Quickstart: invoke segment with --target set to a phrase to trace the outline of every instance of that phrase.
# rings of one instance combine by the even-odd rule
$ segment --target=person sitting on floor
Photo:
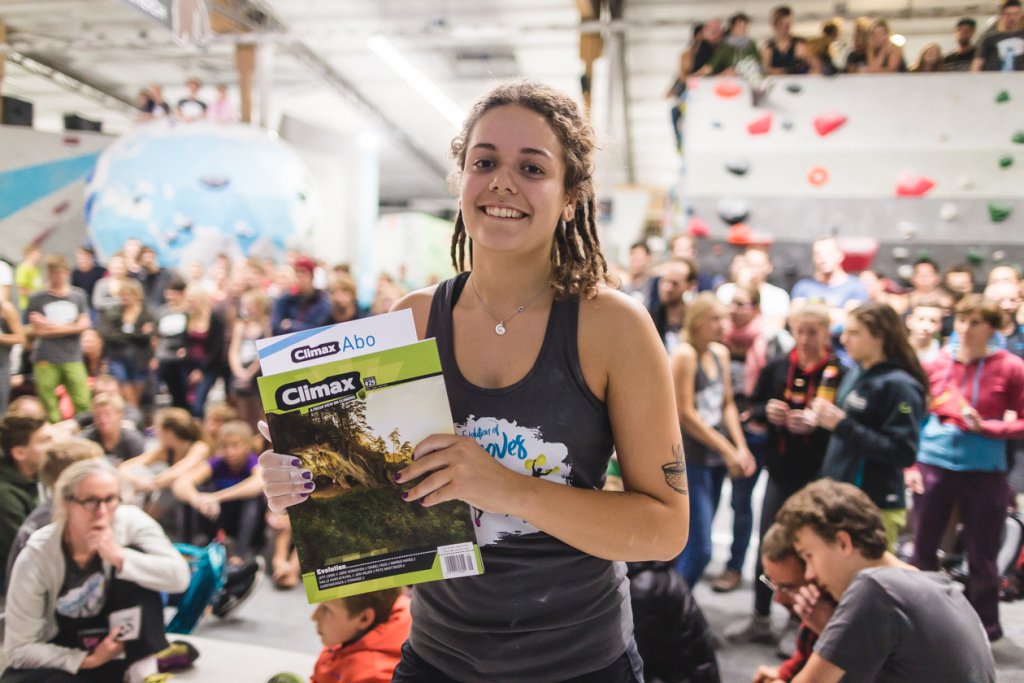
[[[25,683],[29,681],[109,683],[127,678],[138,680],[157,671],[156,654],[169,646],[164,632],[162,592],[182,592],[189,583],[189,567],[157,523],[137,507],[121,504],[123,484],[117,469],[103,459],[88,459],[69,466],[57,480],[55,522],[34,532],[14,564],[6,613],[5,653],[11,667],[0,679],[3,683]]]
[[[786,683],[792,680],[803,668],[810,656],[814,645],[835,609],[835,604],[827,595],[811,603],[800,597],[800,590],[809,583],[805,580],[806,567],[804,561],[798,556],[784,527],[775,522],[766,532],[760,544],[761,559],[764,572],[758,578],[773,591],[773,600],[801,619],[797,633],[795,650],[790,657],[779,666],[760,666],[752,679],[752,683]]]
[[[825,479],[810,484],[787,501],[776,518],[793,538],[795,548],[806,563],[805,578],[818,584],[801,589],[810,606],[823,591],[839,602],[795,683],[835,683],[841,680],[902,681],[970,681],[981,683],[995,682],[994,661],[982,623],[964,596],[946,574],[918,571],[891,554],[881,512],[864,492],[852,485]]]
[[[395,668],[401,658],[401,649],[409,634],[411,623],[409,600],[400,587],[321,602],[311,614],[324,648],[317,659],[310,683],[390,683]]]
[[[212,539],[218,530],[223,530],[229,538],[229,561],[234,564],[240,563],[258,550],[263,534],[264,515],[266,508],[262,493],[263,482],[260,473],[257,454],[252,450],[253,433],[249,425],[239,419],[224,424],[218,431],[218,446],[215,455],[200,463],[174,483],[172,491],[178,500],[192,507],[199,514],[194,531]]]

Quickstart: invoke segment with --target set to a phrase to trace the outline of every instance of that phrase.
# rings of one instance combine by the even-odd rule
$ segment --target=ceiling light
[[[452,100],[444,94],[438,86],[416,67],[383,35],[377,34],[367,39],[367,46],[393,70],[412,88],[422,96],[448,120],[457,127],[461,126],[466,116],[466,112]]]
[[[906,43],[906,37],[901,34],[893,34],[890,38],[891,43],[900,48],[904,47]]]

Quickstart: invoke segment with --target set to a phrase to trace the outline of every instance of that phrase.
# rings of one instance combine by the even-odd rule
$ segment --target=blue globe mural
[[[311,196],[313,181],[309,170],[289,145],[265,130],[243,125],[157,121],[142,125],[124,135],[102,153],[88,185],[85,212],[89,236],[103,262],[129,238],[135,238],[155,249],[162,264],[173,267],[210,262],[216,255],[273,257],[292,246],[308,246],[313,220]]]

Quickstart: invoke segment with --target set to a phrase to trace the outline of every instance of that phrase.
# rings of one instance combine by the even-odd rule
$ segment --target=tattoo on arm
[[[675,444],[672,448],[674,460],[662,466],[663,471],[666,482],[672,489],[681,494],[688,494],[688,483],[685,462],[681,444]]]

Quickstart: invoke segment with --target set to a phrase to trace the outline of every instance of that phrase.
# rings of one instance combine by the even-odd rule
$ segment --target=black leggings
[[[393,674],[392,683],[460,683],[459,681],[445,674],[425,661],[417,655],[407,641],[402,648],[402,657]],[[634,671],[628,650],[606,668],[569,679],[564,683],[643,683],[643,678]]]

